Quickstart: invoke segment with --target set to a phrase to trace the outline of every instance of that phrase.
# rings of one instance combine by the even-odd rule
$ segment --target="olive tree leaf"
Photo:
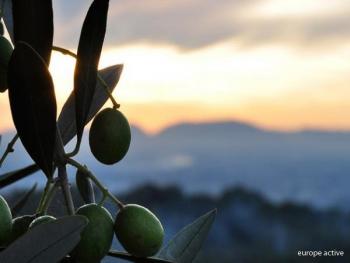
[[[13,22],[12,5],[12,0],[2,0],[3,14],[3,19],[8,32],[11,39],[12,43],[14,43]]]
[[[91,203],[95,203],[95,196],[93,187],[91,179],[82,171],[80,170],[78,170],[76,174],[76,182],[77,188],[83,200],[86,204]]]
[[[34,161],[43,171],[47,177],[52,177],[53,169],[53,159],[55,146],[56,132],[56,100],[54,90],[54,85],[51,76],[45,63],[29,45],[23,42],[18,42],[9,63],[8,72],[9,95],[12,117],[18,134],[26,150]]]
[[[161,258],[174,261],[177,263],[190,263],[194,260],[206,238],[209,231],[214,220],[216,216],[217,211],[215,209],[200,217],[192,223],[184,228],[170,240],[168,244],[159,252],[158,257]]]
[[[110,252],[109,250],[108,256],[122,259],[133,262],[138,263],[176,263],[174,262],[170,261],[154,257],[146,258],[142,258],[136,257],[127,253],[118,251],[111,250]]]
[[[79,241],[81,232],[87,224],[87,219],[82,216],[67,216],[54,221],[39,225],[32,229],[12,243],[7,249],[0,253],[0,262],[7,263],[34,263],[53,262],[57,262],[66,256],[76,245]]]
[[[62,138],[63,143],[66,145],[77,133],[76,129],[75,106],[75,97],[73,91],[65,103],[58,119],[58,127],[60,131]],[[106,91],[104,86],[99,82],[97,82],[93,97],[88,116],[85,123],[86,124],[91,120],[106,102],[108,99],[108,95]],[[123,65],[119,64],[108,67],[98,71],[99,74],[104,81],[107,85],[111,93],[118,83],[123,69]]]
[[[23,168],[13,171],[0,175],[0,189],[11,184],[28,176],[38,171],[40,169],[39,168],[36,164],[32,164]]]
[[[37,183],[36,183],[22,196],[21,196],[11,208],[12,215],[15,216],[18,214],[28,201],[31,196],[35,191],[37,187]]]
[[[77,145],[80,144],[84,128],[90,111],[90,107],[92,102],[97,80],[98,65],[104,40],[106,29],[109,0],[95,0],[90,7],[83,24],[78,47],[74,78],[74,87],[75,101],[76,119],[77,135],[78,141]]]
[[[54,25],[53,24],[53,17],[52,0],[12,0],[13,29],[15,46],[20,41],[26,42],[32,46],[40,55],[43,58],[47,65],[49,65],[52,50]]]
[[[61,134],[62,140],[65,146],[76,134],[75,109],[74,93],[72,92],[64,105],[62,110],[58,119],[58,128]],[[7,173],[0,175],[0,188],[5,187],[34,173],[40,169],[34,164],[23,168]],[[99,71],[101,77],[107,85],[111,93],[114,90],[119,81],[121,74],[123,70],[123,65],[117,64],[103,69]],[[98,81],[87,121],[88,122],[91,120],[106,102],[108,99],[108,95],[106,91],[104,86]]]

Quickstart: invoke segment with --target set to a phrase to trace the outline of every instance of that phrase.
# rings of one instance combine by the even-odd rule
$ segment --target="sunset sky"
[[[180,122],[193,122],[231,120],[247,121],[264,127],[291,130],[305,128],[350,129],[350,2],[342,0],[185,0],[172,1],[152,0],[143,1],[136,0],[111,0],[106,39],[99,67],[124,63],[124,72],[115,93],[118,102],[122,104],[121,109],[132,122],[149,132],[156,132],[165,127]],[[55,24],[55,44],[76,51],[81,24],[91,1],[81,0],[54,0]],[[50,69],[55,81],[58,100],[60,107],[72,89],[73,72],[75,60],[54,52]],[[0,94],[0,132],[12,128],[12,123],[6,94]]]

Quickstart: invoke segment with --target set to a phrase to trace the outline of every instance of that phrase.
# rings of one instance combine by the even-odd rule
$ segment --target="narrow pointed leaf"
[[[22,41],[29,43],[40,55],[43,58],[47,65],[49,65],[52,50],[53,36],[53,19],[52,0],[12,0],[13,22],[14,39],[15,43]]]
[[[19,136],[23,145],[31,157],[35,162],[43,171],[47,177],[51,177],[53,170],[53,158],[55,146],[56,130],[56,100],[54,90],[53,81],[45,63],[35,52],[31,47],[21,42],[17,44],[10,61],[8,72],[9,95],[12,117]]]
[[[63,143],[66,144],[77,134],[76,129],[75,106],[75,99],[74,92],[72,92],[63,107],[58,120],[58,127],[60,131],[62,138]],[[106,91],[104,86],[99,82],[97,82],[95,90],[89,112],[88,117],[85,123],[86,124],[90,121],[106,102],[108,99],[108,95]],[[101,77],[107,85],[109,90],[112,92],[118,83],[123,69],[123,65],[115,65],[103,69],[98,72]]]
[[[57,262],[66,256],[76,245],[79,241],[81,232],[87,224],[87,218],[80,216],[69,216],[54,221],[39,225],[29,231],[10,245],[7,249],[0,253],[0,262],[13,263],[34,263],[53,262]]]
[[[59,117],[58,122],[58,127],[61,133],[62,139],[65,146],[76,134],[75,109],[74,92],[69,97],[64,106]],[[0,188],[5,187],[34,173],[40,169],[34,164],[23,168],[7,173],[0,175]],[[107,85],[112,93],[118,83],[124,66],[119,64],[105,68],[99,71],[101,77]],[[87,122],[89,122],[101,108],[105,104],[108,99],[108,95],[103,86],[98,81],[96,88]]]
[[[213,222],[216,216],[216,210],[212,210],[199,218],[191,224],[182,229],[174,238],[170,240],[168,244],[159,252],[158,257],[164,259],[171,260],[177,263],[190,263],[194,260],[206,238]]]
[[[23,168],[13,171],[0,175],[0,189],[11,184],[28,176],[38,171],[39,169],[39,167],[37,165],[33,164]]]
[[[14,217],[18,215],[18,214],[22,209],[28,201],[29,199],[35,191],[37,187],[37,183],[35,183],[25,194],[18,199],[11,209],[12,214]]]
[[[174,262],[154,257],[146,258],[142,258],[136,257],[127,253],[118,251],[111,250],[108,254],[108,256],[122,259],[133,262],[138,263],[176,263]]]
[[[76,64],[74,78],[74,88],[76,111],[76,122],[78,141],[78,145],[80,143],[82,135],[89,113],[96,87],[98,66],[104,40],[106,28],[109,0],[95,0],[90,7],[84,22],[81,33],[78,47]]]
[[[12,0],[2,0],[3,6],[3,19],[5,23],[5,25],[11,39],[12,43],[14,43],[13,23],[12,5]]]

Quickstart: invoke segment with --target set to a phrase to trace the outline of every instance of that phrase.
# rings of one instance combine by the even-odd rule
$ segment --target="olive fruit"
[[[135,256],[140,257],[147,257],[155,255],[161,247],[163,241],[164,233],[163,227],[157,217],[150,211],[146,208],[135,204],[128,204],[117,213],[115,224],[115,233],[119,241],[126,251]]]
[[[18,217],[12,220],[12,225],[11,242],[12,242],[27,232],[28,228],[31,223],[35,218],[35,216],[29,215],[23,215],[25,216]]]
[[[0,245],[5,245],[9,240],[11,236],[12,224],[12,218],[11,211],[5,199],[1,196],[0,197]]]
[[[85,174],[86,173],[79,169],[78,168],[76,175],[75,180],[76,178],[76,185],[79,193],[83,200],[86,204],[95,202],[95,197],[94,190],[91,179]]]
[[[89,136],[89,142],[91,151],[97,160],[104,164],[110,165],[116,163],[122,159],[126,154],[129,148],[131,139],[131,132],[129,124],[125,116],[118,110],[110,108],[106,108],[99,113],[94,119],[91,126]]]
[[[7,72],[8,64],[10,60],[13,50],[13,48],[11,44],[5,37],[1,36],[0,37],[0,92],[4,92],[6,91],[8,87],[7,82]]]
[[[94,204],[88,204],[79,208],[76,212],[77,215],[81,215],[86,217],[89,222],[81,234],[81,239],[77,246],[74,249],[71,254],[74,260],[78,262],[91,263],[96,263],[100,261],[108,252],[111,246],[113,238],[113,219],[111,215],[104,207]]]
[[[44,223],[50,222],[56,220],[56,218],[52,216],[48,215],[44,215],[42,216],[41,216],[33,220],[29,226],[29,229],[32,229],[34,227]]]

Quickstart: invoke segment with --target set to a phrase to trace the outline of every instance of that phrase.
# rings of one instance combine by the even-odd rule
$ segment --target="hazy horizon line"
[[[247,121],[236,119],[224,119],[220,120],[188,121],[181,121],[170,124],[163,127],[155,131],[150,131],[146,128],[136,123],[130,123],[130,126],[140,131],[144,134],[150,136],[156,136],[161,134],[172,128],[183,125],[208,125],[231,124],[239,124],[251,127],[251,128],[267,132],[292,133],[306,132],[309,131],[319,132],[342,133],[350,133],[350,128],[341,128],[337,127],[331,128],[312,126],[307,126],[307,125],[296,128],[290,128],[272,127],[268,125],[264,125],[256,123],[251,121]],[[14,127],[0,131],[0,135],[5,134],[11,133],[15,131]],[[89,130],[90,126],[89,124],[85,129]]]

